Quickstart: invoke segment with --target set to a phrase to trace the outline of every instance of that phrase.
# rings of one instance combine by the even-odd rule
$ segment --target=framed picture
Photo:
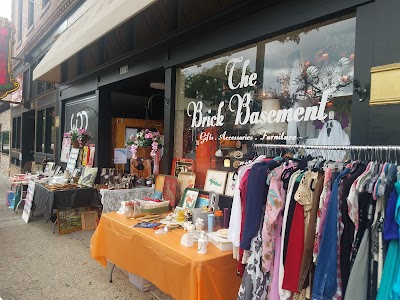
[[[60,160],[62,162],[68,163],[69,159],[71,145],[71,141],[70,138],[63,138],[62,145],[61,155]]]
[[[204,189],[205,191],[214,192],[218,194],[223,194],[225,190],[226,179],[227,177],[227,172],[208,169],[207,172],[205,184]]]
[[[88,187],[92,187],[96,178],[97,174],[98,168],[96,168],[85,167],[83,170],[78,182],[79,185],[88,186]]]
[[[89,156],[89,148],[88,146],[84,146],[83,148],[82,161],[82,166],[86,166],[88,162]]]
[[[72,148],[70,153],[68,163],[66,169],[70,171],[72,173],[75,168],[77,163],[80,150],[79,148]]]
[[[155,191],[158,191],[162,193],[163,191],[165,179],[165,175],[159,174],[155,176]]]
[[[93,167],[94,161],[95,150],[95,146],[93,145],[91,145],[89,151],[89,156],[87,166],[92,167]]]
[[[194,170],[194,160],[190,159],[180,158],[174,158],[172,164],[172,168],[171,175],[176,177],[178,176],[180,172],[193,172]]]
[[[59,166],[56,166],[54,173],[56,175],[57,175],[61,172],[61,168],[63,167]]]
[[[57,209],[57,217],[58,233],[60,234],[64,234],[82,230],[82,228],[81,213],[88,210],[85,208],[67,208],[65,209]]]
[[[55,163],[56,162],[47,162],[47,164],[46,164],[44,173],[47,174],[54,173]]]
[[[163,199],[170,202],[170,206],[173,207],[177,206],[176,200],[177,198],[177,177],[168,175],[165,175],[163,189],[162,196],[163,194]]]
[[[43,164],[38,163],[34,162],[32,164],[32,168],[31,170],[32,174],[39,174],[43,173]]]
[[[199,195],[199,190],[197,189],[190,188],[186,188],[183,195],[182,199],[182,203],[181,207],[184,208],[192,209],[195,207],[198,195]]]
[[[199,194],[197,199],[195,208],[200,208],[209,206],[210,202],[209,195],[203,194]]]
[[[227,182],[225,190],[225,195],[228,196],[233,197],[234,193],[234,172],[229,172],[227,178]]]
[[[180,197],[183,195],[186,188],[194,188],[195,186],[196,174],[192,172],[180,172],[178,176],[178,196]]]
[[[127,162],[128,153],[127,148],[115,148],[114,151],[114,164],[126,164]]]
[[[130,174],[136,175],[139,178],[148,178],[152,173],[151,165],[152,161],[152,159],[131,159],[130,164]]]

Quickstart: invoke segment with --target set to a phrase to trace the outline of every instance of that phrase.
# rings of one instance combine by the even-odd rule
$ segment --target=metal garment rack
[[[360,159],[361,153],[364,153],[366,159],[372,159],[373,157],[383,159],[384,155],[389,160],[392,156],[392,152],[395,156],[395,161],[397,165],[397,155],[400,150],[400,146],[392,145],[365,145],[367,146],[355,145],[301,145],[297,144],[293,145],[281,144],[253,144],[254,148],[258,154],[270,155],[272,150],[284,149],[289,150],[305,150],[328,151],[350,151],[349,159],[350,158],[354,157],[353,152],[354,151],[358,152],[358,159]]]
[[[293,145],[279,144],[254,144],[253,146],[256,148],[264,148],[287,149],[293,149],[326,150],[342,150],[365,151],[370,150],[393,151],[400,151],[400,146],[388,145],[378,145],[374,146],[370,145],[366,146],[355,146],[349,145],[351,146],[339,145],[301,145],[297,144]]]

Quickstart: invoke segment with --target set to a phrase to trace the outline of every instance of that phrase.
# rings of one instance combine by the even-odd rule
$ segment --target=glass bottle
[[[135,216],[134,207],[134,203],[130,201],[127,201],[125,204],[125,209],[124,214],[126,218],[133,218]]]
[[[216,210],[214,214],[215,220],[214,230],[217,231],[223,228],[223,212],[220,210]]]

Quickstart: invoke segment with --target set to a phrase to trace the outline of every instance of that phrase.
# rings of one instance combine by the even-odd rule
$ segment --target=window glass
[[[12,132],[12,148],[15,149],[21,149],[21,142],[20,138],[21,130],[21,117],[15,117],[14,119],[13,117]]]
[[[34,14],[35,2],[30,0],[27,2],[29,3],[28,6],[28,28],[30,28],[34,23]]]
[[[9,154],[10,148],[10,132],[8,131],[3,131],[5,132],[0,132],[0,138],[1,148],[1,152],[4,154]]]
[[[229,129],[235,128],[235,134],[245,135],[249,130],[235,125],[235,118],[228,108],[236,109],[238,105],[238,99],[232,96],[237,93],[241,97],[252,90],[251,86],[240,86],[242,71],[246,77],[255,72],[256,68],[256,46],[233,53],[229,53],[210,60],[201,62],[178,71],[178,76],[175,136],[175,157],[183,157],[196,159],[196,181],[199,187],[203,186],[208,169],[222,168],[223,162],[216,152],[218,147],[227,157],[232,142],[222,139],[218,144],[215,139]],[[224,126],[218,127],[200,123],[219,112],[224,118]],[[234,94],[230,89],[228,80],[225,74],[227,64],[232,68],[231,84],[237,87]],[[242,57],[242,61],[236,61],[236,57]]]
[[[257,95],[256,99],[260,104],[262,110],[267,112],[271,110],[292,109],[294,114],[305,110],[304,114],[294,117],[290,120],[278,120],[274,122],[255,125],[252,129],[253,134],[267,134],[271,137],[284,131],[286,138],[286,143],[291,144],[301,143],[312,144],[350,144],[351,108],[354,66],[355,28],[355,18],[345,20],[320,26],[310,27],[305,30],[278,37],[266,43],[264,61],[263,88]],[[313,118],[314,112],[321,112],[319,117]],[[327,128],[332,128],[328,135]],[[327,98],[322,97],[325,92]]]
[[[54,154],[55,134],[55,129],[54,124],[55,120],[54,116],[55,112],[54,106],[50,108],[44,109],[37,112],[36,140],[36,152],[40,152]]]
[[[45,140],[45,119],[44,110],[41,110],[37,112],[37,116],[36,133],[36,152],[43,152]]]
[[[47,129],[46,138],[46,153],[49,153],[54,154],[55,140],[55,111],[54,107],[52,107],[46,109],[46,131]]]
[[[208,169],[231,172],[236,170],[240,163],[253,157],[255,152],[253,147],[255,143],[345,145],[350,143],[352,89],[354,72],[355,18],[346,17],[322,23],[264,41],[254,45],[189,65],[177,70],[177,90],[174,157],[194,160],[196,176],[196,186],[203,189]],[[342,153],[332,157],[330,153],[321,153],[326,159],[343,160]]]

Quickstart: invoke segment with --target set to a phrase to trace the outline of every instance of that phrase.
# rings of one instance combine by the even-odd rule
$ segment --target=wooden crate
[[[82,230],[95,230],[97,226],[98,222],[98,212],[96,211],[87,211],[81,213],[82,226]]]

